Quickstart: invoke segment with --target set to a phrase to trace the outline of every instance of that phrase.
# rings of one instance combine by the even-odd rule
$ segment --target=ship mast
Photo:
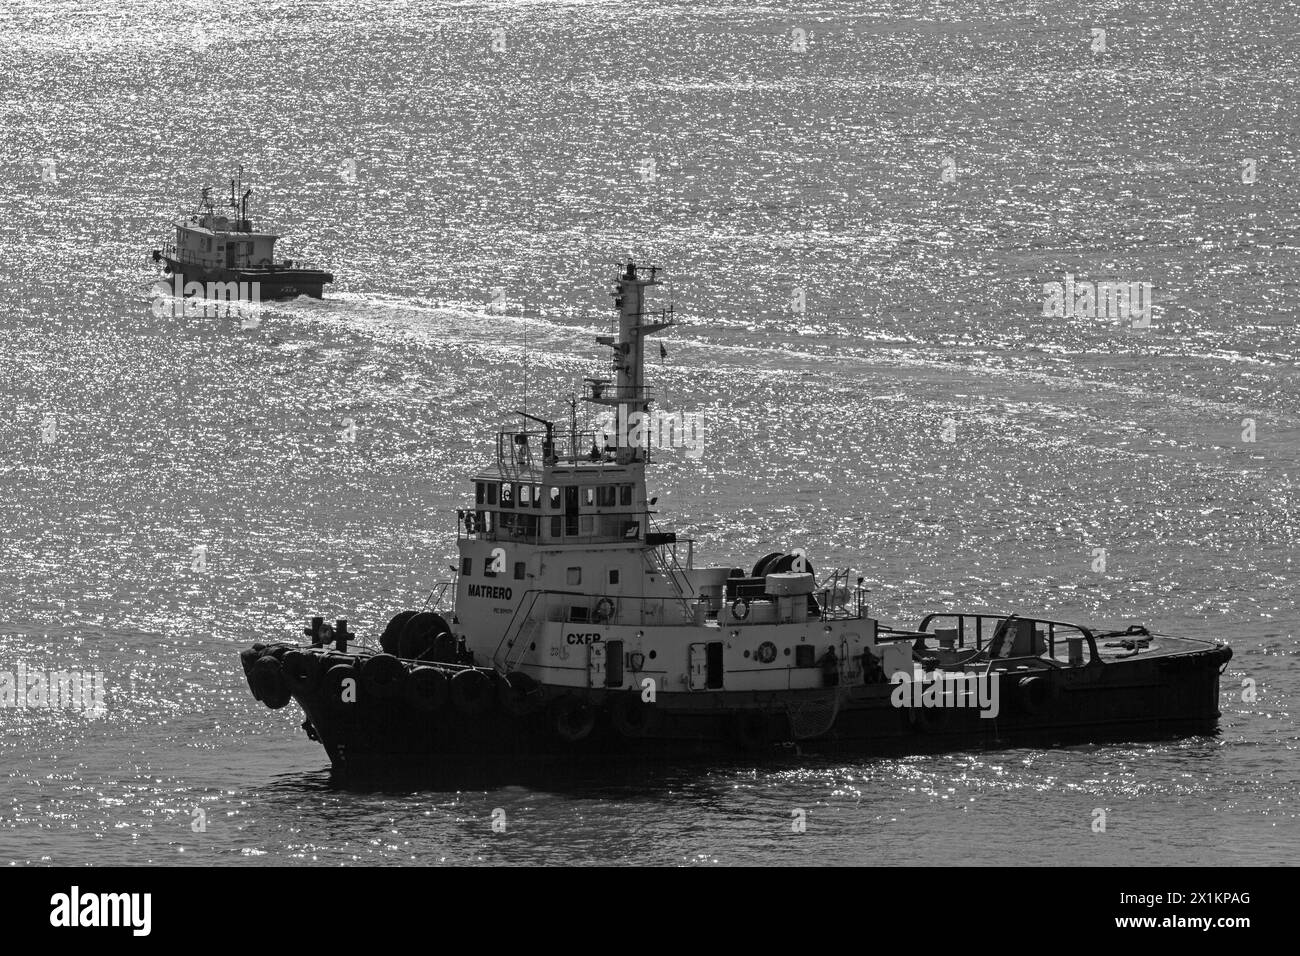
[[[616,422],[617,441],[616,460],[621,466],[644,461],[642,436],[648,433],[648,425],[644,419],[651,401],[646,392],[644,366],[646,337],[674,324],[672,308],[648,314],[645,309],[645,289],[658,283],[656,267],[648,267],[648,277],[630,261],[617,281],[617,288],[610,293],[619,312],[619,334],[617,340],[610,336],[598,336],[597,341],[614,349],[615,380],[588,377],[585,401],[614,407],[617,411]]]

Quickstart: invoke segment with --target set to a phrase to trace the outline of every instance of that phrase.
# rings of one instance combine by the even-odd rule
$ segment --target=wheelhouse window
[[[519,495],[518,506],[521,508],[531,507],[533,500],[533,486],[525,483],[519,485]]]
[[[582,488],[583,502],[584,506],[589,507],[593,507],[595,504],[595,488],[591,486],[585,486]]]
[[[561,506],[561,492],[559,487],[550,487],[549,497],[550,507],[555,510],[559,510]]]
[[[539,517],[529,514],[517,514],[513,512],[503,512],[500,516],[500,530],[515,537],[534,537],[537,533]]]
[[[498,485],[494,482],[492,483],[487,483],[486,489],[487,491],[487,505],[496,505],[497,503]]]
[[[632,503],[632,496],[633,486],[629,484],[620,486],[620,498],[622,506],[630,506]]]
[[[500,506],[503,508],[514,508],[514,485],[510,482],[502,482],[500,489]]]
[[[485,483],[481,482],[475,482],[475,500],[477,504],[483,504],[486,496]]]
[[[532,507],[535,509],[540,509],[542,504],[542,485],[532,485]]]

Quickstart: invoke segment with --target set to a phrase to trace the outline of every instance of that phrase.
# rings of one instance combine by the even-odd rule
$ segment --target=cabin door
[[[236,255],[238,248],[238,243],[228,242],[225,248],[225,263],[226,267],[232,269],[236,267]]]
[[[706,643],[694,643],[689,646],[689,690],[697,690],[722,689],[724,685],[723,672],[723,642],[710,642]]]
[[[579,486],[565,486],[564,491],[564,503],[565,525],[564,532],[566,536],[579,534]]]
[[[689,665],[688,669],[689,681],[689,689],[693,691],[706,689],[707,683],[707,645],[703,643],[694,643],[689,646]]]

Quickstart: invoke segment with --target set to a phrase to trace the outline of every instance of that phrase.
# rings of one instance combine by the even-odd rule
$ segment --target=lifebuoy
[[[407,681],[405,695],[407,700],[414,709],[426,713],[434,713],[442,709],[447,702],[449,694],[448,683],[445,675],[437,668],[421,666],[412,670]]]
[[[613,600],[608,597],[602,597],[596,604],[594,615],[596,622],[601,623],[611,621],[616,610],[616,606]]]
[[[453,704],[459,712],[466,716],[477,716],[488,712],[491,708],[493,699],[491,681],[484,672],[473,669],[466,669],[456,674],[450,681],[450,697]]]
[[[575,743],[584,739],[590,735],[595,727],[596,711],[584,701],[572,696],[563,698],[557,703],[554,714],[554,725],[557,733],[565,742]]]
[[[749,611],[749,601],[745,598],[736,598],[731,605],[730,609],[732,618],[736,620],[743,621],[748,617]]]
[[[621,736],[634,738],[648,736],[658,724],[659,713],[655,704],[643,700],[640,690],[632,690],[614,695],[610,707],[611,724]]]
[[[256,698],[260,700],[270,709],[280,709],[288,704],[292,696],[280,663],[273,655],[262,655],[253,665],[250,674],[250,685]]]
[[[777,656],[777,648],[774,642],[768,641],[763,641],[757,648],[755,652],[755,659],[764,664],[773,662]]]
[[[408,673],[406,666],[394,656],[381,653],[368,658],[361,664],[360,673],[362,687],[367,694],[377,699],[392,699],[401,695]]]
[[[528,674],[518,671],[514,671],[504,675],[498,686],[498,697],[503,709],[509,714],[516,717],[523,717],[536,711],[544,701],[543,693],[537,682]]]

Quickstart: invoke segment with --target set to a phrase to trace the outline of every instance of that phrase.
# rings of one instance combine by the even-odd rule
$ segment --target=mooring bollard
[[[309,634],[312,640],[312,646],[319,647],[323,645],[323,640],[322,633],[324,626],[324,621],[322,616],[316,616],[311,619],[311,628],[304,633]]]
[[[347,619],[339,619],[336,621],[335,644],[336,650],[342,652],[346,652],[347,648],[347,640],[350,635],[347,629]]]

